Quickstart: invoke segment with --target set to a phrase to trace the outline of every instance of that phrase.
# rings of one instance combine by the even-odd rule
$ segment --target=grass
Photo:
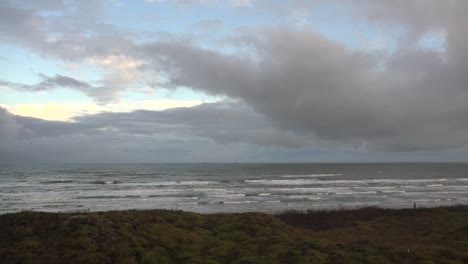
[[[451,207],[408,209],[396,210],[369,208],[353,210],[297,212],[291,211],[275,215],[255,213],[202,215],[188,212],[162,210],[64,213],[26,212],[0,215],[0,263],[219,263],[468,263],[468,206]]]

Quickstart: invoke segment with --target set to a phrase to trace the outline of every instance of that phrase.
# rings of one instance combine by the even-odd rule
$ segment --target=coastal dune
[[[188,212],[166,210],[52,213],[27,211],[19,213],[0,215],[0,263],[213,263],[468,263],[468,206],[453,206],[451,207],[406,209],[395,210],[391,209],[365,208],[353,210],[317,211],[291,211],[278,214],[250,213],[218,214],[200,214]]]

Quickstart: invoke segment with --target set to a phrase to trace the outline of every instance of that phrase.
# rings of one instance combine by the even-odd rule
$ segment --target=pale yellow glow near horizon
[[[33,104],[0,105],[14,114],[22,116],[33,117],[47,120],[64,121],[71,121],[74,116],[94,114],[102,112],[128,112],[136,110],[152,110],[159,111],[172,108],[185,107],[190,107],[202,104],[204,101],[183,101],[161,100],[146,100],[135,104],[125,103],[116,103],[105,105],[100,105],[92,103],[75,102],[59,103],[54,102]]]

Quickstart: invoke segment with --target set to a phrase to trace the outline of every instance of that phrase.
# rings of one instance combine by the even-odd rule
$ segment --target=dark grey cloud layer
[[[35,162],[209,162],[237,162],[292,161],[297,162],[326,161],[463,161],[462,157],[468,153],[468,148],[449,152],[433,151],[402,153],[376,152],[370,151],[364,146],[322,144],[311,134],[284,131],[271,126],[264,117],[254,113],[250,108],[238,102],[226,102],[200,105],[192,108],[180,108],[162,111],[136,111],[129,113],[104,113],[77,117],[73,122],[50,121],[34,118],[13,115],[0,107],[0,163]]]
[[[50,121],[34,118],[13,115],[0,107],[0,157],[3,162],[28,161],[79,161],[83,162],[127,161],[149,162],[162,161],[225,161],[242,159],[244,161],[258,149],[280,148],[287,149],[309,146],[313,141],[313,136],[287,133],[274,128],[261,116],[252,111],[249,107],[237,102],[226,102],[205,104],[190,108],[178,108],[161,111],[136,111],[128,113],[104,113],[77,117],[73,122]]]
[[[92,86],[86,82],[80,81],[70,77],[62,75],[57,75],[53,77],[46,76],[46,75],[41,74],[39,75],[42,79],[42,81],[36,84],[32,85],[23,84],[19,83],[15,83],[4,81],[0,81],[0,85],[18,90],[27,91],[45,91],[62,87],[75,89],[85,91],[92,88]]]
[[[147,45],[144,52],[154,58],[154,66],[160,71],[166,71],[172,85],[189,87],[208,93],[242,99],[275,124],[286,130],[311,132],[326,140],[349,141],[362,141],[372,147],[395,151],[405,151],[438,148],[452,148],[468,144],[468,128],[466,120],[468,113],[468,83],[462,65],[465,61],[459,57],[418,48],[397,51],[386,60],[382,70],[372,55],[350,50],[317,34],[306,31],[295,31],[288,29],[268,29],[259,31],[242,40],[255,51],[255,59],[227,55],[179,43],[159,43]]]
[[[39,76],[42,80],[36,84],[28,85],[29,84],[16,83],[0,80],[0,87],[5,87],[21,91],[46,91],[55,89],[60,88],[67,88],[79,91],[84,93],[91,97],[95,98],[99,102],[106,102],[111,101],[115,98],[116,90],[112,87],[98,86],[94,86],[86,82],[79,80],[73,78],[68,76],[58,74],[52,77],[43,74],[39,74]]]

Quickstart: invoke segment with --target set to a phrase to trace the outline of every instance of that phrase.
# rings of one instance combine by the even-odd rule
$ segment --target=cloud
[[[223,25],[223,21],[218,19],[211,19],[207,20],[203,20],[199,22],[192,26],[195,29],[200,31],[204,31],[211,32],[219,30]]]
[[[45,90],[54,88],[59,87],[70,87],[70,88],[86,90],[92,88],[92,86],[86,82],[80,81],[70,77],[61,75],[55,75],[54,77],[50,77],[42,74],[40,75],[43,79],[40,83],[34,86],[35,90],[45,89]]]
[[[31,85],[2,81],[2,85],[18,90],[39,91],[65,87],[81,91],[103,104],[115,101],[122,91],[147,85],[175,89],[182,86],[204,93],[230,98],[242,105],[206,105],[189,109],[158,112],[106,113],[77,118],[74,124],[52,123],[23,119],[3,113],[2,121],[12,129],[2,130],[5,135],[18,134],[25,139],[32,135],[47,135],[46,131],[36,128],[56,126],[53,131],[61,131],[62,125],[67,133],[49,135],[93,143],[108,135],[107,151],[113,152],[132,149],[131,141],[136,138],[145,142],[153,140],[151,131],[163,131],[164,135],[154,141],[169,149],[183,149],[181,141],[199,142],[191,147],[196,148],[211,140],[218,144],[241,144],[295,148],[324,144],[339,146],[362,146],[367,149],[404,152],[463,148],[468,145],[468,74],[468,29],[464,12],[468,7],[466,1],[402,1],[362,1],[332,1],[351,21],[364,21],[369,25],[380,27],[399,39],[395,45],[381,53],[370,50],[349,49],[345,44],[330,39],[312,30],[289,27],[239,29],[227,37],[228,50],[204,43],[203,47],[188,41],[180,41],[186,35],[173,33],[143,42],[138,41],[138,32],[125,31],[115,26],[99,22],[98,16],[101,4],[93,5],[94,1],[77,1],[62,5],[36,5],[24,3],[17,5],[10,1],[0,1],[0,29],[2,41],[25,47],[45,57],[72,63],[91,62],[102,67],[103,75],[101,80],[92,83],[63,75],[41,76],[42,81]],[[312,14],[308,11],[320,5],[323,1],[260,1],[240,1],[262,11],[293,15],[304,8],[300,15],[307,18]],[[423,49],[419,44],[422,38],[432,32],[444,32],[444,49]],[[43,10],[52,10],[67,15],[45,16]],[[206,1],[175,1],[180,4],[204,4]],[[41,140],[52,142],[52,136],[40,136]],[[126,146],[114,147],[110,142],[121,142]],[[176,147],[168,142],[178,142]]]
[[[63,121],[70,120],[74,116],[85,114],[91,114],[99,112],[99,106],[91,103],[45,103],[41,104],[20,104],[9,106],[11,105],[1,105],[4,107],[11,113],[16,115],[25,116],[44,119],[47,120],[58,120]]]
[[[1,123],[0,130],[0,138],[2,143],[9,139],[14,137],[17,133],[17,132],[20,127],[19,125],[14,118],[14,116],[10,114],[7,110],[0,107],[0,125]]]
[[[66,162],[81,161],[85,162],[128,161],[150,162],[161,161],[212,161],[245,160],[248,155],[254,155],[257,150],[273,148],[294,148],[312,143],[313,137],[281,131],[269,125],[267,121],[248,107],[238,102],[221,102],[205,104],[188,108],[177,108],[161,111],[140,110],[127,113],[101,113],[76,117],[72,122],[50,121],[35,118],[13,115],[2,109],[0,117],[0,156],[5,157],[4,162],[21,162],[58,161]]]
[[[52,77],[41,74],[38,75],[43,79],[39,83],[31,85],[26,84],[16,83],[5,81],[0,81],[0,85],[4,87],[21,91],[45,91],[58,88],[65,87],[74,89],[82,91],[85,91],[93,87],[86,82],[80,81],[70,77],[62,75],[56,75]]]
[[[65,60],[81,61],[87,58],[105,56],[111,54],[115,54],[124,53],[130,49],[133,44],[131,40],[121,31],[120,31],[113,25],[97,22],[97,13],[101,10],[102,2],[96,1],[82,0],[84,1],[73,1],[56,8],[54,11],[62,15],[51,16],[44,13],[43,5],[27,4],[31,2],[17,3],[14,1],[4,1],[0,2],[0,32],[2,39],[7,41],[33,50],[42,56]]]
[[[154,67],[160,71],[165,71],[173,87],[184,86],[211,94],[222,95],[243,100],[279,127],[286,130],[311,132],[325,140],[332,140],[344,142],[362,141],[372,147],[396,151],[405,151],[436,148],[453,148],[468,144],[468,128],[464,116],[468,115],[468,95],[466,74],[461,71],[460,57],[451,58],[437,52],[417,49],[403,49],[384,61],[384,71],[379,65],[383,61],[372,54],[349,50],[345,46],[310,31],[297,31],[286,28],[258,30],[249,34],[241,41],[252,49],[254,56],[228,55],[180,43],[160,43],[148,44],[145,48],[146,54],[152,58]]]
[[[49,80],[53,86],[60,81],[66,82],[67,87],[81,90],[91,97],[102,103],[118,99],[119,91],[123,91],[136,84],[142,77],[138,69],[138,61],[133,60],[131,55],[135,50],[132,32],[122,31],[115,26],[100,22],[98,15],[103,5],[103,1],[91,1],[87,0],[66,2],[58,1],[49,1],[45,0],[36,5],[25,1],[18,2],[12,1],[0,1],[0,41],[17,46],[29,49],[46,59],[52,59],[67,63],[91,63],[97,65],[101,74],[100,85],[94,88],[85,82],[73,83],[69,80],[59,80],[67,77],[59,75],[53,77],[41,76],[44,80],[41,86],[48,85]],[[33,88],[26,85],[9,83],[9,85],[21,89]],[[59,15],[50,15],[46,13],[54,11]]]
[[[193,6],[198,4],[203,5],[227,4],[237,7],[251,6],[251,0],[220,0],[222,1],[216,0],[145,0],[145,2],[150,3],[166,3],[168,2],[173,3],[177,5],[184,6]]]
[[[252,6],[252,1],[250,0],[232,0],[230,1],[233,6],[240,7],[247,7]]]
[[[51,90],[59,88],[67,88],[83,92],[84,93],[95,99],[99,102],[108,102],[114,100],[118,91],[114,87],[94,86],[86,82],[78,80],[74,78],[67,76],[58,74],[52,77],[43,74],[39,74],[39,76],[42,80],[40,82],[31,85],[11,82],[0,80],[0,86],[6,87],[14,90],[23,91],[38,92]]]
[[[262,116],[240,102],[218,102],[187,108],[180,108],[161,111],[136,111],[128,113],[102,113],[77,117],[73,122],[49,121],[35,118],[12,115],[0,107],[0,163],[49,162],[226,162],[237,161],[241,162],[288,161],[303,162],[318,161],[416,161],[460,161],[468,152],[468,148],[450,152],[438,151],[434,152],[428,151],[412,153],[395,153],[368,151],[363,147],[348,145],[321,145],[317,138],[310,134],[282,130],[273,126]]]

